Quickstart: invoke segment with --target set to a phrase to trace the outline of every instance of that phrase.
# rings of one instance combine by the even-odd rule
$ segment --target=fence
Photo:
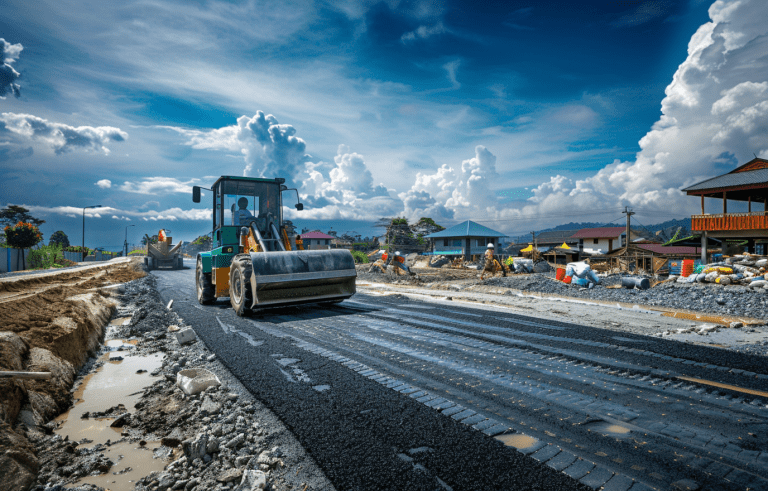
[[[0,273],[4,273],[18,271],[22,269],[22,262],[19,250],[10,248],[0,248]],[[30,250],[25,248],[24,253],[24,258],[28,267],[28,257]]]

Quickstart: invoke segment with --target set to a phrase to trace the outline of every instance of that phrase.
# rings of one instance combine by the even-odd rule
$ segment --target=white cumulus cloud
[[[694,212],[699,203],[680,192],[681,188],[723,173],[753,158],[753,154],[768,154],[768,56],[768,10],[762,0],[745,0],[730,2],[718,0],[708,9],[711,21],[701,26],[690,40],[687,57],[674,74],[661,105],[662,113],[659,119],[639,142],[640,150],[633,161],[611,163],[592,176],[577,180],[558,175],[536,188],[530,204],[511,215],[532,214],[565,209],[575,211],[626,205],[639,206],[646,210]]]
[[[346,145],[340,145],[333,164],[329,166],[324,163],[306,163],[303,182],[300,191],[308,206],[298,216],[305,218],[342,219],[373,219],[399,214],[403,208],[402,202],[397,198],[392,196],[382,184],[376,185],[362,155],[351,152]]]
[[[289,184],[293,184],[293,177],[304,170],[304,164],[309,161],[310,156],[305,154],[306,146],[304,140],[295,136],[296,130],[292,125],[279,123],[273,115],[267,115],[262,111],[258,111],[253,117],[242,116],[237,119],[237,124],[207,131],[192,130],[172,127],[167,127],[189,138],[187,144],[197,149],[240,151],[244,156],[245,163],[244,176],[253,175],[266,178],[284,177]]]
[[[106,189],[111,188],[112,182],[108,179],[103,179],[96,182],[95,185],[103,189]]]
[[[411,189],[405,193],[401,193],[400,197],[405,204],[405,214],[407,218],[414,220],[427,215],[435,219],[470,218],[478,219],[489,214],[496,214],[497,201],[491,189],[491,184],[498,176],[496,169],[496,158],[485,146],[479,145],[475,149],[475,156],[462,162],[460,166],[454,167],[444,163],[434,174],[417,174],[415,182]]]

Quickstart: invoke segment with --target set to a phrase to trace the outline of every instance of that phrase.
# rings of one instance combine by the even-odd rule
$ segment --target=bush
[[[39,248],[30,251],[28,258],[31,269],[47,269],[63,267],[68,261],[63,258],[61,246],[56,245],[50,246],[42,246]]]
[[[78,253],[86,252],[87,255],[91,253],[93,251],[87,247],[83,248],[82,246],[72,246],[64,248],[64,251],[69,252],[80,252]]]
[[[351,251],[353,257],[356,264],[362,264],[369,263],[370,261],[367,255],[360,251],[353,251],[355,250]]]

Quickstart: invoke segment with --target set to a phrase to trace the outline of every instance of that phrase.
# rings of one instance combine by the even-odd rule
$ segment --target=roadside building
[[[488,244],[493,243],[498,249],[499,243],[499,238],[508,237],[504,234],[469,220],[442,231],[427,235],[424,237],[433,241],[433,252],[430,254],[452,256],[463,256],[467,261],[471,260],[473,255],[481,255],[485,253]]]
[[[303,246],[305,250],[331,249],[331,241],[336,239],[336,237],[323,233],[317,230],[300,234],[303,242]]]
[[[599,227],[597,228],[587,228],[579,230],[570,237],[578,241],[578,249],[581,251],[596,254],[604,254],[614,249],[624,247],[626,232],[626,227]]]
[[[699,196],[701,201],[701,215],[692,215],[690,231],[701,234],[701,260],[707,263],[707,252],[708,238],[717,238],[724,242],[745,242],[744,248],[754,254],[768,254],[768,179],[768,160],[755,158],[725,174],[702,181],[682,190],[689,196]],[[705,198],[715,198],[722,201],[722,213],[705,213]],[[747,204],[747,212],[728,213],[728,200]],[[753,211],[753,203],[760,203],[761,211]]]

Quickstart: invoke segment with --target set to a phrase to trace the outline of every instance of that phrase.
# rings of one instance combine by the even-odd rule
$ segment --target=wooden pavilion
[[[765,254],[768,241],[768,161],[757,157],[725,174],[700,182],[682,190],[691,196],[701,196],[701,214],[692,216],[691,231],[701,233],[701,261],[707,263],[707,238],[746,240],[748,249],[751,253]],[[713,198],[722,199],[722,213],[710,214],[705,211],[704,198]],[[744,213],[728,213],[728,200],[748,203],[748,211]],[[762,211],[753,211],[753,203],[758,204]]]

